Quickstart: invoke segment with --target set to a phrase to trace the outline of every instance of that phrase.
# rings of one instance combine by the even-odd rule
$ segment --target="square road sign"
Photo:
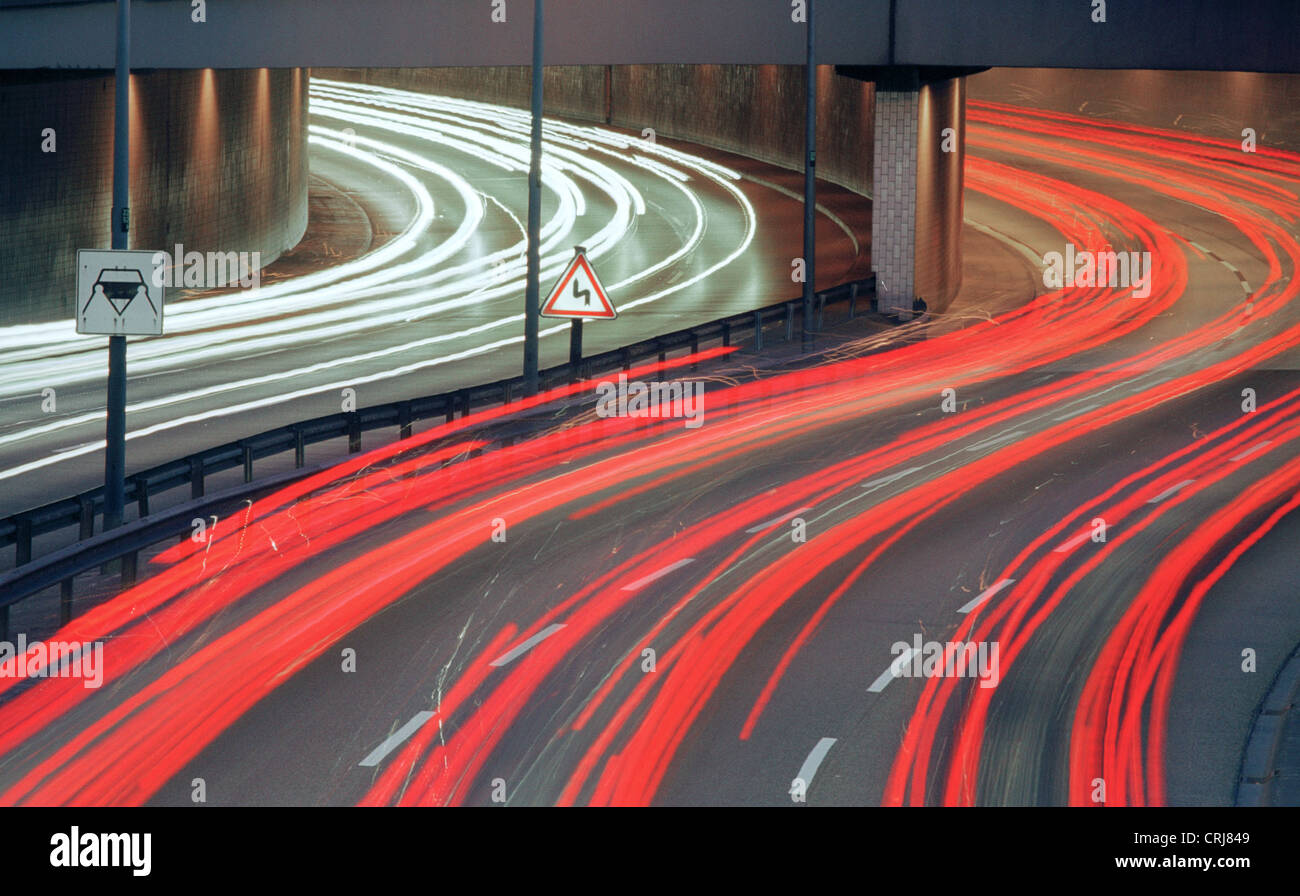
[[[113,335],[161,335],[163,331],[164,291],[163,283],[168,260],[166,253],[143,250],[82,250],[77,255],[76,332],[84,334]]]

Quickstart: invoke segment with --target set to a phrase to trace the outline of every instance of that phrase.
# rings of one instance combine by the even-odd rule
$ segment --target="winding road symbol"
[[[574,319],[614,319],[618,314],[596,276],[583,250],[579,249],[540,309],[541,316]]]

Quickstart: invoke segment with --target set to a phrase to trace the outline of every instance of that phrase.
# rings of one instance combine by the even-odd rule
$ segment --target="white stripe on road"
[[[868,689],[868,692],[879,693],[897,676],[894,669],[904,669],[910,664],[915,655],[919,654],[920,650],[913,646],[904,653],[893,660],[887,670],[878,677]]]
[[[749,534],[753,534],[784,522],[802,514],[811,511],[813,507],[804,507],[793,511],[785,515],[768,521],[745,530]]]
[[[1238,462],[1248,457],[1258,451],[1271,444],[1271,440],[1266,440],[1259,443],[1231,458],[1229,462]]]
[[[803,790],[805,794],[811,785],[813,779],[820,765],[831,748],[836,742],[836,738],[822,737],[814,747],[802,764],[796,777],[796,781],[801,781],[803,785]]]
[[[496,667],[504,666],[520,656],[537,644],[564,628],[565,624],[552,624],[526,640],[493,661],[489,665]]]
[[[1095,411],[1100,405],[1099,404],[1088,405],[1076,411],[1069,412],[1065,414],[1059,415],[1053,418],[1054,422],[1063,422],[1074,418],[1083,414]]]
[[[1196,482],[1193,478],[1176,484],[1160,494],[1148,500],[1147,504],[1154,504],[1159,503],[1174,495],[1180,490],[1186,486]]]
[[[957,610],[961,614],[966,614],[972,611],[1005,588],[1014,583],[1015,579],[1003,579],[986,589],[978,596]]]
[[[921,467],[913,467],[863,483],[862,488],[872,490],[887,485],[915,472],[921,471]]]
[[[1090,538],[1092,532],[1089,530],[1084,532],[1072,539],[1060,545],[1053,550],[1057,553],[1063,553],[1072,550],[1079,545]]]
[[[967,447],[965,450],[969,452],[973,452],[1005,442],[1013,440],[1024,434],[1024,430],[1019,430],[1009,433],[1004,433]]]
[[[635,591],[693,562],[695,558],[686,558],[655,572],[624,587],[622,591]]]
[[[436,714],[430,711],[423,711],[418,713],[409,721],[385,740],[360,762],[360,767],[375,767],[392,751],[410,737],[426,722]]]
[[[1090,392],[1087,397],[1060,406],[1063,407],[1075,407],[1086,402],[1091,402],[1096,398],[1129,384],[1129,381],[1122,381],[1114,385],[1095,392]],[[1084,413],[1092,412],[1101,406],[1097,403],[1088,404],[1076,411],[1072,411],[1052,418],[1058,422],[1071,419]]]

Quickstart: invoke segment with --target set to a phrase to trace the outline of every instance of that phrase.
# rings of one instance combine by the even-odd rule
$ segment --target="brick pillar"
[[[902,320],[911,320],[914,301],[918,126],[920,86],[917,69],[893,70],[876,82],[874,124],[872,267],[876,274],[877,305],[879,312],[896,315]]]

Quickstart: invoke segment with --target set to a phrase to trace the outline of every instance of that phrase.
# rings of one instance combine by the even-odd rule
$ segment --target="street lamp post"
[[[802,319],[803,351],[810,351],[812,341],[812,320],[815,284],[815,184],[817,85],[815,58],[814,0],[807,0],[806,15],[807,44],[806,65],[807,76],[805,146],[804,224],[803,237],[804,277],[802,295],[803,314]]]
[[[524,389],[526,396],[533,396],[538,392],[539,346],[539,269],[540,265],[539,242],[541,203],[542,112],[543,102],[543,34],[544,0],[534,0],[534,18],[531,111],[531,158],[530,162],[527,234],[527,264],[525,304]]]
[[[111,220],[111,248],[115,250],[129,249],[129,96],[130,0],[117,0],[117,16],[112,207]],[[106,531],[120,526],[123,520],[125,500],[125,416],[126,394],[126,337],[112,334],[109,338],[109,363],[106,416],[105,489],[103,527]]]

